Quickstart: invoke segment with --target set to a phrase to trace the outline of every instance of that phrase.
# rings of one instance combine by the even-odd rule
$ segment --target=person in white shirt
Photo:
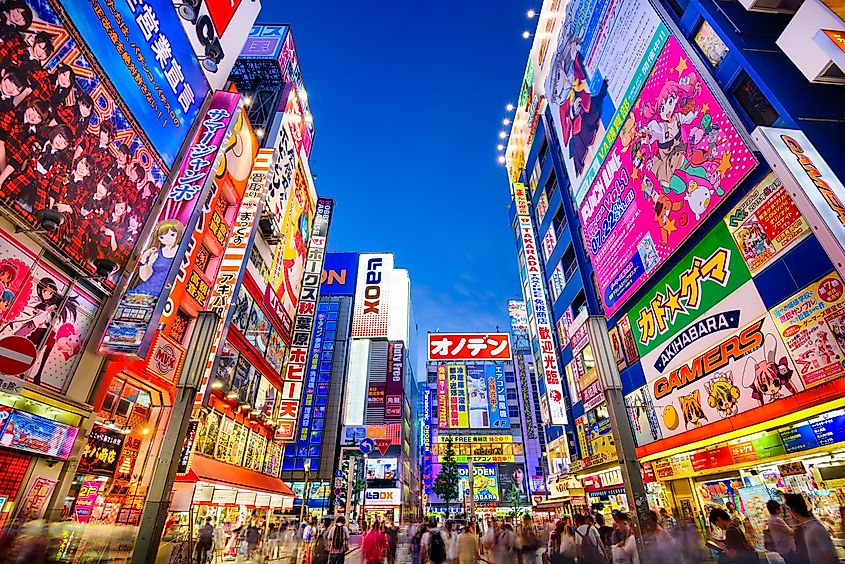
[[[770,515],[766,523],[766,528],[774,546],[774,550],[785,559],[790,559],[796,548],[794,537],[794,531],[786,524],[781,515],[782,507],[776,500],[770,500],[765,504]],[[766,546],[767,551],[771,549],[771,546]]]

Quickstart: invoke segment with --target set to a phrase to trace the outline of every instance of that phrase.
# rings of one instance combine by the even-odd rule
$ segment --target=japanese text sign
[[[98,474],[110,476],[115,473],[123,446],[124,434],[99,425],[95,425],[89,435],[81,456],[79,466],[79,472],[83,474]]]
[[[607,315],[615,313],[705,220],[758,163],[675,38],[670,36],[625,123],[580,207],[585,245],[595,269],[596,280]]]
[[[241,102],[240,94],[228,92],[216,92],[182,163],[131,279],[127,290],[116,307],[100,344],[100,353],[145,356],[149,349],[167,300],[167,294],[177,274],[191,237],[184,234],[194,232],[209,183],[222,157],[221,147],[229,134]]]
[[[428,333],[428,361],[475,360],[508,360],[512,359],[509,334],[505,333]]]

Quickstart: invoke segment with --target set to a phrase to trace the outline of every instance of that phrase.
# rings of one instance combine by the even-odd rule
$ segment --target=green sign
[[[775,433],[769,433],[761,437],[752,439],[752,444],[759,460],[781,456],[786,454],[786,449],[779,434]]]
[[[678,331],[697,319],[705,312],[717,304],[750,279],[751,275],[726,225],[721,222],[689,253],[679,261],[671,271],[654,285],[651,291],[627,313],[641,358],[673,337]]]

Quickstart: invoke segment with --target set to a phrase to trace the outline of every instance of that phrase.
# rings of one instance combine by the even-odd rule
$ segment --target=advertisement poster
[[[771,310],[772,316],[791,356],[795,361],[797,371],[805,386],[809,388],[840,377],[845,373],[845,288],[841,279],[836,272],[831,273],[789,298]]]
[[[624,370],[627,366],[618,327],[615,326],[607,332],[609,336],[617,368],[620,371]]]
[[[99,481],[84,481],[76,498],[73,510],[77,521],[80,523],[87,523],[90,519],[98,495],[103,482]]]
[[[642,446],[658,440],[662,438],[659,425],[647,386],[644,386],[625,396],[625,402],[637,446]]]
[[[23,337],[31,341],[39,351],[32,369],[19,377],[57,393],[65,392],[89,337],[98,308],[96,299],[77,285],[69,289],[69,280],[43,260],[36,261],[36,255],[13,240],[12,236],[0,230],[0,327],[0,338],[14,335]]]
[[[366,480],[396,480],[398,467],[396,458],[379,458],[377,459],[367,459],[365,472],[366,471]]]
[[[282,226],[282,237],[276,247],[271,268],[272,278],[265,290],[264,303],[272,302],[274,298],[268,295],[271,291],[275,293],[275,298],[280,302],[286,318],[283,322],[282,333],[283,340],[289,344],[291,336],[289,331],[293,321],[303,279],[308,245],[311,233],[317,197],[310,170],[307,161],[300,156],[296,166],[293,189],[287,200],[287,207]]]
[[[394,258],[392,254],[386,253],[378,254],[360,254],[359,258],[351,332],[351,337],[384,338],[388,337],[388,313],[390,298],[390,289],[391,275],[394,265]]]
[[[482,429],[490,427],[490,418],[488,408],[492,414],[492,404],[488,404],[488,394],[486,374],[484,365],[467,365],[467,373],[468,401],[469,409],[469,427],[473,429]]]
[[[566,4],[564,20],[556,43],[551,44],[553,52],[545,87],[567,174],[570,180],[576,206],[580,205],[617,135],[622,135],[619,129],[634,103],[669,33],[649,3],[635,0],[575,0]]]
[[[401,341],[390,341],[388,344],[388,370],[385,391],[386,395],[385,420],[392,422],[401,421],[403,409],[403,388],[405,364],[405,344]]]
[[[483,360],[511,360],[510,334],[505,333],[428,333],[428,361]]]
[[[476,502],[496,502],[500,501],[500,491],[497,476],[497,466],[494,464],[473,464],[473,489]]]
[[[629,321],[628,317],[623,317],[618,321],[617,326],[623,349],[628,363],[633,364],[640,358],[630,321]]]
[[[124,441],[124,434],[96,424],[89,434],[80,459],[78,473],[83,474],[98,474],[110,476],[115,473]]]
[[[37,477],[33,482],[28,493],[20,505],[16,518],[23,522],[27,522],[31,520],[40,518],[45,504],[49,499],[56,484],[56,482],[43,477]]]
[[[91,274],[95,273],[92,260],[106,257],[118,265],[114,278],[105,282],[110,285],[116,282],[117,273],[132,253],[143,225],[168,173],[154,151],[172,146],[173,154],[162,156],[169,168],[190,127],[190,120],[182,124],[181,139],[175,139],[174,128],[167,132],[145,101],[144,115],[133,115],[155,123],[147,133],[161,136],[161,143],[147,144],[106,87],[104,74],[92,66],[53,9],[59,4],[64,9],[86,12],[94,21],[91,4],[26,0],[20,10],[28,15],[21,26],[9,26],[0,58],[0,67],[7,69],[8,90],[3,95],[9,104],[2,109],[9,123],[4,127],[3,153],[0,159],[0,201],[20,219],[33,227],[40,226],[34,214],[49,207],[63,213],[66,221],[58,230],[40,235],[56,245],[60,252]],[[198,88],[192,121],[206,93]],[[125,98],[138,90],[133,80],[132,87],[118,90]],[[118,73],[111,73],[107,76],[118,86]],[[95,20],[102,34],[104,25]]]
[[[694,322],[682,330],[665,349],[658,349],[643,357],[643,368],[660,425],[661,434],[665,438],[724,419],[798,393],[804,389],[801,379],[795,376],[796,369],[774,323],[763,308],[761,317],[753,318],[764,306],[750,281],[704,315],[704,320]]]
[[[628,316],[640,355],[644,356],[671,339],[680,327],[698,319],[707,311],[751,279],[751,274],[736,247],[726,225],[718,224],[688,254],[679,260],[671,271],[654,284],[654,288],[629,310]]]
[[[510,420],[508,408],[506,385],[503,363],[496,363],[493,365],[485,365],[485,369],[487,385],[488,407],[490,418],[490,427],[494,429],[510,428]]]
[[[74,441],[78,432],[78,428],[59,423],[48,419],[20,411],[14,410],[9,416],[0,440],[0,445],[12,449],[32,452],[44,456],[52,456],[63,460],[68,458]]]
[[[438,428],[443,429],[449,429],[449,424],[448,410],[449,404],[448,395],[447,374],[445,365],[437,365],[437,398],[438,420]]]
[[[605,400],[600,380],[599,379],[597,370],[593,369],[588,371],[585,375],[580,378],[578,384],[580,401],[581,399],[584,411],[588,411],[596,407]]]
[[[466,365],[449,365],[447,368],[448,380],[449,416],[449,428],[469,428],[469,423],[468,402],[467,393],[466,370]]]
[[[718,206],[758,163],[677,41],[671,37],[667,42],[597,176],[580,208],[585,244],[596,272],[596,279],[607,314],[611,315],[647,281],[649,277]]]
[[[805,238],[810,232],[809,227],[788,192],[774,173],[770,173],[748,193],[746,197],[725,216],[725,221],[744,260],[752,274],[758,273],[793,246]]]
[[[500,494],[503,500],[508,500],[510,497],[510,492],[515,488],[519,493],[521,503],[528,504],[528,486],[525,472],[522,464],[512,463],[498,465],[498,481]]]
[[[191,237],[185,234],[193,234],[209,184],[219,163],[220,149],[234,124],[234,118],[242,101],[239,94],[228,92],[216,92],[202,122],[195,134],[187,154],[180,165],[179,171],[141,254],[126,291],[118,304],[104,333],[100,346],[100,353],[111,354],[146,356],[166,302],[169,289],[177,274]]]

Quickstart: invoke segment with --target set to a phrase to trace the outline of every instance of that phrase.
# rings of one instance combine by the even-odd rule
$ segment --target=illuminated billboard
[[[321,295],[342,295],[353,296],[355,292],[356,278],[357,280],[358,257],[358,253],[328,253],[326,256],[321,288]]]
[[[207,80],[213,89],[223,89],[229,77],[230,72],[245,43],[248,34],[261,8],[260,0],[231,0],[223,2],[211,0],[194,0],[190,2],[174,2],[183,27]]]
[[[394,263],[392,254],[382,253],[380,254],[360,254],[359,258],[351,336],[369,338],[388,338],[389,281]]]
[[[428,361],[485,360],[511,360],[510,335],[506,333],[428,333]]]
[[[20,27],[8,26],[0,57],[6,83],[2,148],[0,155],[0,202],[21,221],[33,227],[41,227],[37,215],[49,208],[64,214],[64,224],[52,232],[41,231],[38,236],[50,241],[64,257],[94,275],[93,260],[105,258],[117,264],[116,278],[132,253],[151,208],[205,95],[200,89],[189,120],[182,119],[179,130],[165,118],[158,119],[144,99],[141,115],[129,115],[107,83],[106,76],[83,53],[80,45],[55,10],[60,3],[66,9],[83,12],[93,20],[91,3],[28,1],[19,7],[24,22]],[[122,87],[119,65],[112,65],[108,76],[133,113],[132,95],[140,91],[136,84]],[[139,33],[133,17],[129,34]],[[149,144],[143,133],[151,133]],[[98,19],[96,25],[102,30],[103,25]],[[112,286],[114,278],[105,282]]]
[[[519,233],[525,257],[527,277],[525,302],[530,304],[533,315],[529,321],[533,323],[533,329],[539,344],[539,351],[535,351],[539,356],[538,364],[546,386],[546,397],[549,405],[550,417],[552,425],[562,425],[567,423],[563,386],[552,329],[552,324],[540,259],[537,248],[535,232],[529,212],[529,206],[524,184],[516,183],[513,190],[518,222]]]
[[[469,422],[466,373],[466,365],[449,365],[446,367],[447,379],[448,398],[447,400],[449,428],[469,428]]]
[[[398,464],[396,458],[370,458],[366,460],[365,474],[366,480],[396,480],[398,477]]]
[[[596,280],[607,315],[617,311],[714,211],[758,163],[676,39],[671,36],[659,55],[619,136],[610,148],[606,159],[580,207],[585,245],[595,270]],[[667,103],[676,104],[667,110]],[[643,137],[633,132],[645,132]]]
[[[117,1],[93,0],[89,2],[60,2],[61,8],[71,20],[94,57],[93,62],[106,71],[108,78],[127,106],[131,114],[167,166],[172,166],[183,143],[207,96],[211,89],[189,40],[179,23],[174,4],[171,0]],[[91,66],[77,66],[77,73],[89,74]]]
[[[564,20],[552,49],[552,57],[545,85],[545,89],[556,132],[561,145],[562,158],[577,207],[581,204],[620,130],[669,34],[668,30],[650,4],[636,0],[623,0],[614,3],[597,0],[572,0],[566,4]]]
[[[388,343],[387,366],[387,377],[385,387],[385,412],[384,416],[386,422],[394,422],[402,419],[403,411],[403,393],[405,366],[406,348],[403,342],[399,341],[391,341]]]
[[[209,183],[222,158],[221,146],[235,124],[241,103],[240,95],[222,91],[216,93],[194,137],[155,224],[130,280],[128,288],[116,307],[102,338],[100,353],[145,356],[151,345],[172,284],[178,272],[191,238],[184,235],[194,231],[209,188]]]

